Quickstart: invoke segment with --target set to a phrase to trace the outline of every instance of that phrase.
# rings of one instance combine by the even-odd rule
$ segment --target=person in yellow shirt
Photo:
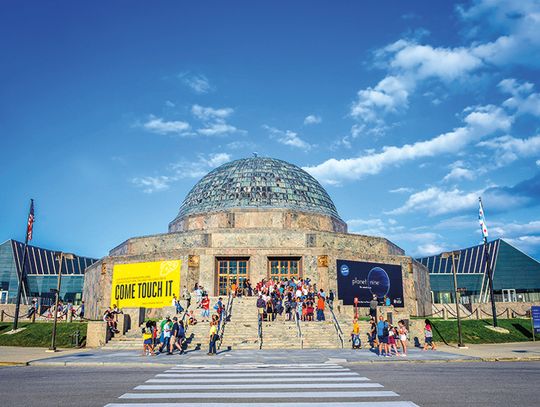
[[[146,355],[150,354],[155,357],[153,342],[153,336],[151,330],[145,328],[144,327],[142,331],[143,341],[143,356],[148,356]]]
[[[357,319],[355,318],[353,321],[353,327],[351,335],[352,348],[355,349],[360,349],[361,345],[360,334],[360,327]]]
[[[217,322],[213,320],[210,324],[209,337],[209,350],[208,355],[212,355],[212,356],[217,354],[216,347],[216,343],[218,338],[217,329]]]

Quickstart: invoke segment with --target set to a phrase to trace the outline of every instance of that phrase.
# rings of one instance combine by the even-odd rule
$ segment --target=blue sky
[[[35,245],[100,257],[129,237],[165,232],[188,191],[207,171],[229,160],[251,156],[252,152],[283,159],[303,167],[324,184],[351,231],[388,237],[415,257],[480,243],[476,198],[483,197],[490,238],[502,237],[540,259],[540,2],[481,0],[459,3],[424,1],[332,2],[325,1],[269,2],[148,2],[29,2],[3,1],[0,5],[0,169],[0,240],[23,239],[29,200],[36,199]]]

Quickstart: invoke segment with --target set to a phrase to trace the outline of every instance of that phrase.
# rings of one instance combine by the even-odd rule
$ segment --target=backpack
[[[388,337],[389,335],[389,330],[388,325],[385,325],[383,329],[383,335],[384,337]]]

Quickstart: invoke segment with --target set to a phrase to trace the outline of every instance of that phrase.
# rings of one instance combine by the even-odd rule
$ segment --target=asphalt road
[[[420,363],[348,364],[346,367],[383,385],[384,389],[398,393],[403,400],[409,400],[420,406],[504,406],[517,405],[521,407],[537,405],[538,398],[535,393],[540,386],[540,362],[470,362],[466,363]],[[71,367],[0,367],[0,404],[7,406],[74,406],[79,407],[104,405],[119,402],[118,397],[166,370],[162,367],[157,368],[145,367],[138,368],[102,367],[85,368]],[[234,400],[222,406],[234,406]],[[310,402],[308,398],[301,402]]]

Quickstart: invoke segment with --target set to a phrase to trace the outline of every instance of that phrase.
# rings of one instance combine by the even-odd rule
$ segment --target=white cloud
[[[540,116],[540,94],[532,92],[534,85],[527,82],[521,84],[513,78],[501,80],[498,86],[505,93],[513,95],[502,104],[511,109],[515,109],[520,114],[530,114],[536,116]]]
[[[531,221],[527,223],[505,222],[492,222],[488,225],[490,234],[505,238],[506,237],[514,237],[517,235],[521,235],[540,234],[540,221]]]
[[[509,243],[515,246],[521,250],[526,253],[537,249],[540,245],[540,236],[528,235],[520,236],[513,238],[506,238],[505,240]]]
[[[212,88],[208,79],[205,75],[199,74],[192,74],[188,73],[183,73],[179,74],[179,77],[185,85],[192,89],[195,93],[200,94],[204,94],[210,92]]]
[[[444,251],[444,247],[438,244],[429,243],[425,243],[427,244],[420,245],[416,250],[415,256],[422,257],[435,255],[440,253]]]
[[[266,130],[267,130],[271,138],[275,139],[281,144],[286,145],[297,148],[307,151],[311,149],[312,145],[307,142],[299,137],[297,133],[290,130],[285,130],[285,131],[266,125],[261,126]]]
[[[230,108],[218,108],[218,109],[210,107],[204,107],[196,104],[192,106],[191,111],[193,115],[199,119],[204,121],[215,120],[223,120],[227,118],[234,113],[234,109]]]
[[[132,183],[143,190],[144,193],[150,193],[163,191],[169,189],[170,184],[172,180],[170,177],[164,176],[144,176],[146,177],[134,178],[132,179]]]
[[[410,97],[419,85],[426,81],[435,80],[455,88],[456,81],[468,78],[478,72],[491,72],[498,66],[518,65],[533,66],[540,66],[540,3],[536,1],[518,1],[484,0],[476,1],[470,8],[458,7],[463,22],[474,27],[470,32],[473,39],[470,44],[457,47],[434,46],[419,43],[419,39],[402,38],[380,49],[375,52],[375,67],[383,67],[386,71],[386,75],[376,86],[361,89],[350,110],[350,115],[361,121],[370,122],[382,121],[382,115],[398,112],[407,108]],[[538,114],[538,97],[532,97],[526,108]],[[491,23],[496,29],[486,30],[488,36],[482,36],[478,27],[484,27]],[[441,98],[435,98],[434,102],[439,103]]]
[[[167,107],[171,107],[171,108],[176,106],[175,103],[171,102],[173,101],[167,100],[165,103],[165,104]]]
[[[151,132],[164,135],[185,135],[190,129],[189,123],[182,121],[167,121],[162,118],[150,115],[148,121],[143,124],[142,127]]]
[[[226,153],[217,153],[206,155],[200,154],[196,160],[186,161],[182,161],[175,163],[169,165],[170,169],[170,175],[165,175],[138,177],[131,179],[132,183],[143,190],[143,192],[148,193],[160,192],[169,189],[172,183],[185,178],[200,178],[207,174],[210,170],[223,164],[231,160],[231,156]]]
[[[197,133],[206,136],[218,136],[228,134],[235,133],[239,131],[236,127],[226,123],[221,123],[220,122],[211,124],[204,128],[197,129]]]
[[[496,159],[495,161],[499,167],[510,163],[522,157],[534,157],[540,155],[540,135],[534,136],[529,138],[521,139],[506,135],[489,140],[483,141],[478,143],[478,147],[485,147],[496,151]]]
[[[537,166],[540,166],[540,160],[537,160],[536,163]]]
[[[431,139],[401,146],[384,146],[381,152],[368,154],[360,157],[339,160],[332,158],[318,165],[303,168],[323,183],[336,185],[345,180],[356,180],[368,175],[376,174],[389,167],[420,158],[436,156],[442,154],[455,153],[474,141],[500,130],[508,130],[512,122],[512,117],[508,116],[501,108],[492,105],[477,107],[473,110],[467,109],[468,113],[464,120],[466,125],[435,137]]]
[[[395,189],[389,190],[390,193],[409,193],[413,191],[413,189],[412,188],[404,187],[400,187]]]
[[[471,180],[475,179],[477,174],[473,171],[467,168],[463,161],[460,160],[455,162],[450,166],[451,170],[443,179],[443,181],[450,181],[467,180]],[[483,172],[483,170],[478,170],[479,172]]]
[[[320,124],[322,122],[322,118],[320,116],[316,115],[309,115],[305,117],[304,121],[304,125]]]

